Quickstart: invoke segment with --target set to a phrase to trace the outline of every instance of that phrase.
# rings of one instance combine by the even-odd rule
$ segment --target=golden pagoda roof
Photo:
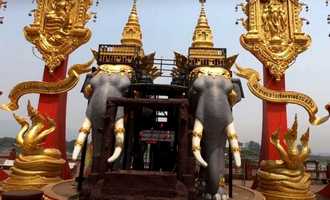
[[[208,23],[208,22],[205,9],[205,1],[201,1],[201,9],[200,14],[197,25],[196,25],[193,37],[192,47],[197,48],[213,48],[213,38],[212,31]]]
[[[124,45],[132,45],[140,47],[142,47],[142,34],[139,22],[137,10],[136,5],[136,0],[133,0],[133,5],[129,16],[128,21],[125,26],[123,30],[122,35],[121,44]]]

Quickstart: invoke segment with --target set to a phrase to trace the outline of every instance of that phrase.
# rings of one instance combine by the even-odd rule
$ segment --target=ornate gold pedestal
[[[310,190],[311,181],[310,178],[310,174],[306,173],[304,169],[304,162],[310,154],[310,149],[308,145],[309,137],[309,128],[307,132],[301,136],[301,148],[298,148],[296,144],[297,134],[297,116],[293,125],[285,135],[285,142],[287,146],[286,150],[282,145],[279,136],[279,129],[272,136],[270,141],[276,148],[279,153],[282,160],[273,160],[261,161],[260,168],[257,173],[258,181],[258,191],[262,192],[267,200],[316,200],[315,195]]]
[[[271,173],[261,170],[259,170],[257,174],[259,183],[258,190],[260,192],[265,196],[267,200],[315,200],[315,195],[311,192],[309,187],[310,185],[310,174],[304,173],[295,177],[293,176],[288,176]],[[292,171],[287,171],[290,173],[295,173]]]
[[[21,148],[22,152],[14,162],[14,166],[10,169],[11,173],[9,178],[3,182],[3,191],[15,190],[34,189],[39,189],[47,184],[54,183],[61,181],[60,174],[65,162],[61,157],[61,152],[56,149],[46,149],[41,146],[46,137],[55,130],[55,124],[52,119],[49,118],[42,115],[29,104],[28,105],[28,113],[33,125],[31,127],[25,118],[14,115],[16,120],[22,127],[16,138],[16,144]]]
[[[306,195],[308,196],[302,195],[300,197],[296,195],[294,196],[283,195],[283,193],[277,193],[279,194],[273,193],[261,192],[266,198],[268,200],[314,200],[316,199],[314,194],[311,193],[309,194]]]
[[[11,177],[5,181],[4,180],[3,186],[4,184],[3,189],[4,191],[19,190],[40,189],[45,186],[52,183],[57,183],[61,181],[62,181],[62,179],[58,177],[59,178],[48,178],[40,176],[31,176],[25,177],[13,175]]]

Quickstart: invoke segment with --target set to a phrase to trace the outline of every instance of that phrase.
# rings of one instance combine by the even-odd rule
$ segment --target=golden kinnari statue
[[[311,41],[311,37],[302,32],[303,21],[301,17],[299,16],[302,9],[302,4],[297,0],[249,0],[247,4],[243,8],[243,12],[248,16],[247,20],[243,22],[243,25],[248,32],[240,37],[240,41],[242,46],[256,56],[265,67],[269,69],[270,72],[276,80],[281,80],[286,70],[299,54],[306,50],[310,45]]]
[[[41,114],[31,106],[30,101],[27,108],[29,117],[32,122],[31,126],[25,118],[18,116],[14,114],[16,121],[22,126],[16,138],[16,145],[20,148],[21,152],[14,162],[14,166],[10,169],[11,171],[10,177],[2,183],[4,191],[22,189],[39,189],[48,184],[61,181],[60,174],[65,162],[65,160],[61,158],[61,152],[57,149],[43,148],[42,144],[49,134],[53,132],[56,126],[53,120]]]
[[[34,21],[32,25],[24,27],[24,33],[27,40],[34,44],[41,54],[50,72],[52,72],[65,60],[68,55],[81,45],[87,42],[91,36],[91,31],[85,27],[85,25],[91,17],[88,10],[92,4],[92,0],[37,0],[37,9],[35,10]]]
[[[298,148],[296,143],[297,137],[297,129],[298,125],[297,118],[296,116],[293,126],[289,129],[285,135],[285,142],[287,146],[287,150],[282,146],[279,137],[279,129],[272,136],[270,140],[280,154],[281,160],[273,160],[261,161],[260,168],[257,173],[258,181],[258,190],[264,194],[268,200],[315,200],[315,195],[310,190],[311,181],[310,180],[310,174],[305,172],[304,166],[304,162],[308,157],[310,153],[310,149],[308,144],[309,140],[309,129],[302,136],[300,140],[301,142],[301,148]]]

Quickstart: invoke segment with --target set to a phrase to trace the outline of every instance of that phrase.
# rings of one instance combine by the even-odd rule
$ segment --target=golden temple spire
[[[132,45],[140,47],[142,47],[142,34],[139,22],[137,10],[136,5],[136,0],[133,0],[133,4],[132,9],[129,16],[128,21],[125,26],[122,35],[121,44],[124,45]]]
[[[212,32],[208,23],[208,22],[205,9],[205,0],[200,0],[201,4],[201,9],[200,14],[197,25],[196,25],[193,37],[192,47],[203,48],[213,48],[213,37]]]

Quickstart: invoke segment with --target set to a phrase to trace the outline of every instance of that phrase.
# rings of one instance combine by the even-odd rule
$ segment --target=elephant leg
[[[84,121],[81,128],[80,128],[78,137],[75,144],[74,149],[72,156],[73,161],[74,160],[77,160],[78,156],[85,141],[88,135],[89,134],[92,127],[92,124],[89,118],[86,117],[84,120]]]
[[[234,124],[233,122],[227,126],[226,129],[228,139],[231,145],[232,150],[235,162],[237,167],[240,167],[241,165],[241,161],[240,150],[238,142],[237,135]]]

